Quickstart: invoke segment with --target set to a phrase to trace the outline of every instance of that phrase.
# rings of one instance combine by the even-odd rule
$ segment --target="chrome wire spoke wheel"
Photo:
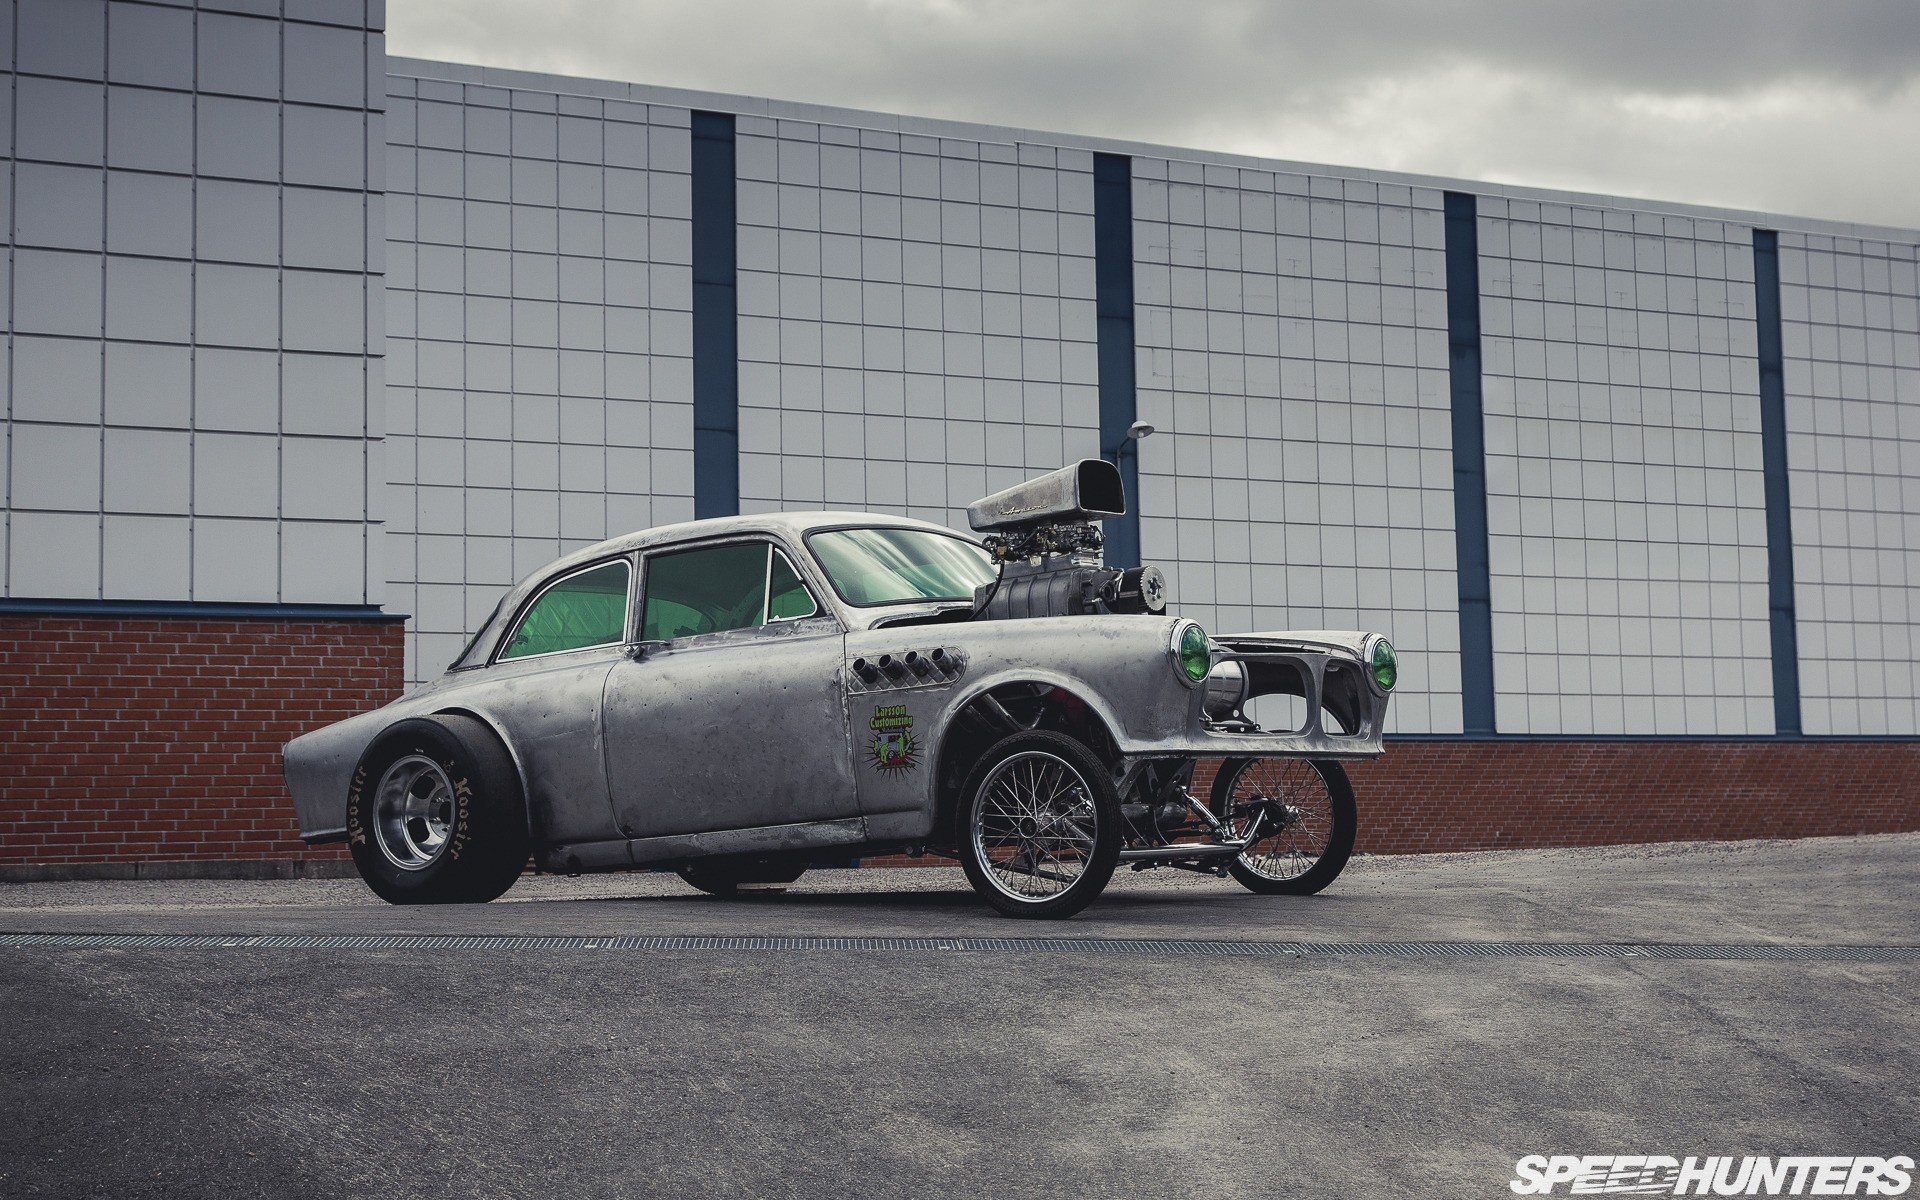
[[[1088,785],[1074,766],[1061,758],[1040,750],[1014,754],[995,766],[978,788],[972,823],[973,851],[992,885],[1009,899],[1030,903],[1044,902],[1067,891],[1082,879],[1092,862],[1099,831],[1099,815]]]
[[[1325,780],[1309,762],[1299,759],[1257,759],[1249,761],[1234,781],[1224,817],[1235,840],[1254,830],[1257,839],[1241,853],[1239,860],[1248,869],[1269,881],[1297,880],[1315,867],[1332,843],[1335,829],[1333,798]]]
[[[971,887],[1003,916],[1034,919],[1063,919],[1079,912],[1106,888],[1120,856],[1122,819],[1111,766],[1074,738],[1061,732],[1032,729],[1010,734],[986,750],[962,784],[960,804],[949,828]]]
[[[1351,784],[1339,762],[1322,759],[1228,759],[1219,769],[1211,789],[1211,808],[1234,841],[1252,840],[1227,866],[1234,879],[1253,892],[1272,895],[1312,895],[1324,889],[1342,872],[1353,850],[1358,818]]]
[[[434,863],[443,854],[453,829],[455,817],[455,791],[443,765],[421,755],[408,755],[393,763],[380,778],[373,796],[373,830],[375,843],[388,861],[405,871],[420,871]]]

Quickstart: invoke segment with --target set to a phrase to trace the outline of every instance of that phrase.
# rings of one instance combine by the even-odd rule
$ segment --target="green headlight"
[[[1188,623],[1183,628],[1175,651],[1179,667],[1191,682],[1198,683],[1207,676],[1211,667],[1209,638],[1198,624]]]
[[[1391,691],[1397,681],[1397,658],[1393,646],[1383,638],[1375,643],[1371,658],[1371,669],[1374,680],[1382,691]]]

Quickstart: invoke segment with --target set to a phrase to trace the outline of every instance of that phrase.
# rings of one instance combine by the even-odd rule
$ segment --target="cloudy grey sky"
[[[1920,228],[1920,4],[1913,0],[1204,0],[391,0],[388,45],[391,53],[1266,156]]]

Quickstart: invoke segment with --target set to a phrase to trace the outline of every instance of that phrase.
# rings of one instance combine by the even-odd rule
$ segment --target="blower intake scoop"
[[[1165,610],[1165,579],[1155,567],[1121,569],[1100,566],[1103,536],[1095,523],[1126,512],[1119,468],[1103,460],[1089,458],[974,502],[968,509],[969,522],[1000,563],[1000,579],[975,591],[975,619],[1004,619],[1108,613],[1158,613]]]
[[[968,507],[969,523],[974,530],[984,533],[1005,533],[1031,529],[1046,525],[1077,525],[1125,514],[1124,492],[1118,467],[1101,459],[1086,459],[979,500]]]

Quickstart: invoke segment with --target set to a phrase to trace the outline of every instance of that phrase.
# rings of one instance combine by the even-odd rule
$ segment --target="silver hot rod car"
[[[862,514],[812,513],[699,520],[618,537],[567,556],[513,588],[446,673],[385,707],[298,737],[284,748],[284,771],[308,842],[346,841],[367,885],[391,903],[487,901],[506,891],[531,856],[556,873],[665,866],[709,893],[794,880],[810,864],[899,851],[958,857],[977,893],[1006,915],[1064,918],[1097,897],[1119,864],[1228,873],[1255,892],[1314,893],[1340,873],[1353,844],[1356,807],[1340,760],[1376,757],[1397,662],[1385,638],[1365,632],[1285,632],[1210,637],[1195,622],[1168,615],[1159,571],[1101,567],[1099,521],[1125,511],[1118,470],[1089,459],[975,503],[968,514],[979,541],[926,522]],[[1263,728],[1251,716],[1260,697],[1281,698],[1286,728]],[[1192,790],[1201,760],[1221,760],[1204,798]]]

